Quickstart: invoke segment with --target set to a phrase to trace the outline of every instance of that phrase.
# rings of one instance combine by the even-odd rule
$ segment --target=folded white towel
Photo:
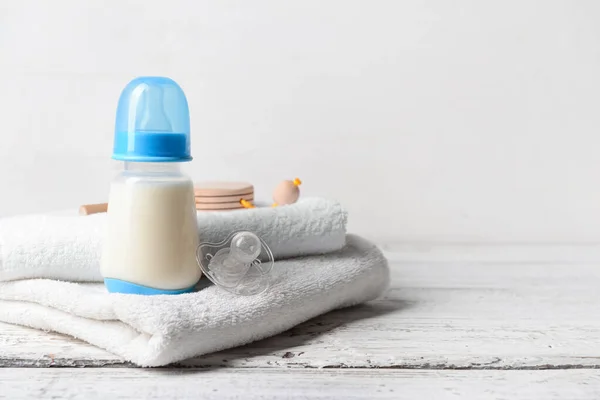
[[[44,278],[64,280],[97,282],[102,281],[99,266],[106,214],[96,214],[84,217],[75,215],[65,216],[31,215],[0,219],[0,281],[34,278]],[[217,242],[224,239],[233,231],[244,230],[256,233],[269,245],[276,259],[315,254],[321,254],[341,249],[345,242],[347,214],[338,202],[319,198],[308,198],[288,206],[258,208],[225,212],[198,212],[198,223],[202,241]]]
[[[309,319],[332,310],[361,303],[378,297],[389,284],[389,271],[386,260],[380,251],[366,240],[350,235],[347,246],[338,252],[325,255],[278,261],[274,264],[270,290],[259,295],[248,297],[236,296],[212,286],[195,293],[173,296],[143,296],[106,293],[102,284],[81,284],[39,279],[0,283],[0,321],[66,334],[88,342],[142,366],[160,366],[192,357],[244,344],[277,334]]]

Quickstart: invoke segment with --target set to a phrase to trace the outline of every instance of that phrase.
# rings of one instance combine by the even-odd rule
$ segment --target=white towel
[[[0,283],[0,321],[66,334],[98,346],[141,366],[161,366],[196,356],[244,344],[277,334],[309,319],[332,310],[357,304],[377,298],[389,284],[389,270],[385,258],[376,247],[363,239],[350,235],[347,246],[338,252],[325,255],[278,261],[274,264],[270,290],[259,295],[248,297],[235,296],[212,285],[196,293],[172,296],[148,296],[107,294],[102,284],[79,284],[40,279]]]
[[[99,266],[106,214],[98,214],[82,217],[75,214],[70,216],[31,215],[0,219],[0,281],[34,278],[43,278],[85,282],[102,282]],[[258,208],[225,212],[198,212],[198,225],[202,241],[217,242],[224,239],[233,231],[246,230],[256,233],[269,245],[276,259],[315,254],[321,254],[341,249],[345,242],[347,213],[338,202],[319,198],[308,198],[288,206]]]

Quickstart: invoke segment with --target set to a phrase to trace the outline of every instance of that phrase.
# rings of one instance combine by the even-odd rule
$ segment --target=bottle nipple
[[[164,94],[162,88],[159,86],[154,86],[146,85],[143,92],[144,100],[143,104],[144,104],[142,117],[138,127],[138,131],[159,132],[169,132],[172,130],[171,123],[164,110]]]

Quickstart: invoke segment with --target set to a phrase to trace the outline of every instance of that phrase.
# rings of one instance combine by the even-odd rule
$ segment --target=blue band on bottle
[[[162,289],[157,289],[112,278],[105,278],[104,282],[107,289],[110,293],[135,294],[142,295],[174,295],[195,292],[195,285],[191,287],[183,289],[168,290]]]

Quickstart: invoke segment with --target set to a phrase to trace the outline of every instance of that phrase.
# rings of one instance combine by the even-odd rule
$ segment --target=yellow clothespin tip
[[[298,186],[302,184],[302,182],[299,178],[295,178],[293,181],[293,184],[296,186]]]
[[[240,199],[240,201],[241,205],[245,208],[255,208],[255,206],[250,202],[244,199]]]
[[[273,203],[272,206],[273,207],[277,207],[278,206],[277,203]]]

